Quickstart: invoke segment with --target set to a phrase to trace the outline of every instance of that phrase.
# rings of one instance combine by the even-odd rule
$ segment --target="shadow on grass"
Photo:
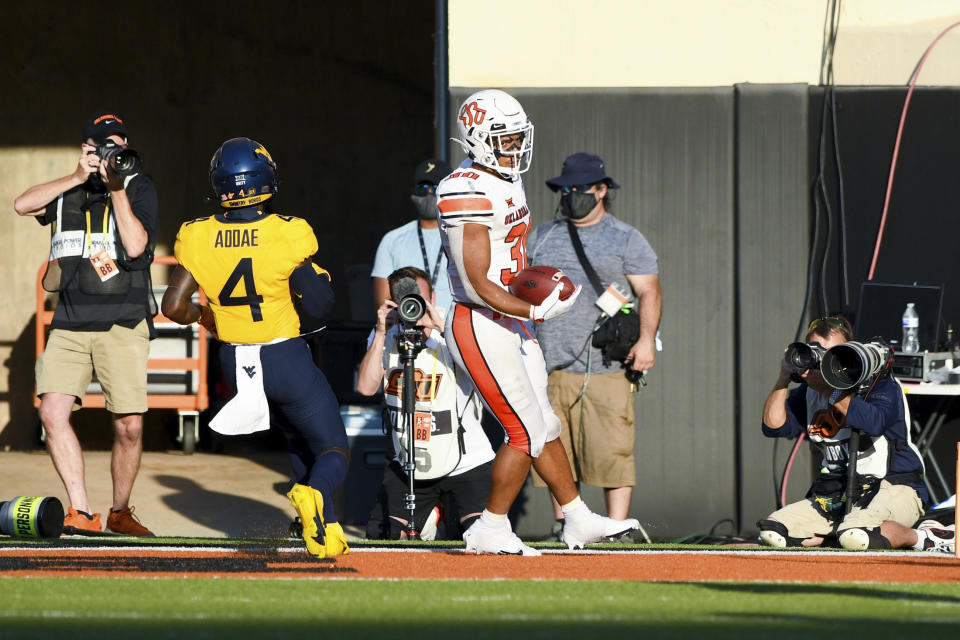
[[[164,503],[174,511],[204,526],[218,531],[229,537],[239,538],[256,537],[279,537],[285,535],[293,515],[269,504],[230,493],[209,490],[188,478],[170,475],[156,475],[155,480],[161,485],[177,491],[163,498]]]
[[[955,596],[884,589],[881,585],[860,587],[852,585],[833,585],[829,583],[792,583],[788,584],[776,583],[750,584],[705,582],[696,583],[700,588],[723,592],[735,592],[760,596],[781,596],[786,597],[815,595],[819,597],[840,596],[848,596],[889,600],[920,600],[930,602],[960,603],[960,597]]]

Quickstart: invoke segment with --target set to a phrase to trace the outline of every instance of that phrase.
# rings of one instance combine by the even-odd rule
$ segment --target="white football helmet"
[[[495,171],[505,178],[510,179],[529,170],[532,157],[534,127],[518,101],[508,94],[500,90],[487,89],[476,92],[467,98],[461,106],[458,116],[458,138],[454,139],[474,161]],[[504,148],[502,137],[520,134],[520,141],[509,148]],[[509,157],[513,159],[509,166],[503,166],[497,161],[501,157]]]

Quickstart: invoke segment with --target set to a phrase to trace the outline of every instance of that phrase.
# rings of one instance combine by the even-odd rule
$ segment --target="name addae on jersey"
[[[289,278],[295,268],[316,253],[319,245],[310,224],[301,218],[276,214],[267,214],[248,221],[230,221],[221,214],[184,223],[178,233],[174,251],[176,258],[191,274],[209,298],[211,308],[215,315],[219,338],[225,342],[258,344],[299,335],[300,321],[291,297]]]

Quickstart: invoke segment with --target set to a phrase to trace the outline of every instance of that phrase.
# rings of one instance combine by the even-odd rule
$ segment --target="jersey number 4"
[[[260,305],[264,299],[256,290],[251,257],[241,259],[229,277],[218,295],[218,301],[221,306],[250,306],[253,322],[261,322],[263,318]],[[246,295],[236,296],[231,295],[236,289],[242,279]]]

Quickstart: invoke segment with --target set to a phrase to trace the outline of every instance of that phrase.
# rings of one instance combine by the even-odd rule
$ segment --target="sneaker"
[[[444,518],[444,509],[439,502],[431,511],[427,517],[420,532],[420,539],[430,541],[435,540],[437,535],[439,522]]]
[[[539,551],[523,544],[520,539],[512,530],[509,520],[497,521],[488,521],[482,515],[464,532],[463,537],[466,547],[466,551],[480,554],[484,553],[506,555],[541,556]]]
[[[67,514],[65,518],[62,535],[71,535],[77,532],[102,532],[101,516],[98,512],[91,515],[77,510],[72,507],[68,507]]]
[[[923,550],[937,552],[953,554],[955,551],[955,534],[954,530],[940,527],[927,526],[923,528],[926,534],[926,538],[923,543]]]
[[[350,551],[344,531],[339,523],[335,522],[325,525],[325,539],[326,557],[341,555],[347,555]]]
[[[128,507],[118,511],[115,511],[111,509],[107,519],[106,530],[119,534],[136,537],[155,537],[153,533],[141,524],[138,518],[133,514],[135,507]]]
[[[309,553],[318,558],[323,558],[327,556],[325,537],[325,524],[322,517],[323,509],[323,498],[319,491],[311,487],[297,483],[292,488],[287,495],[299,516],[302,527],[302,535]]]
[[[566,514],[562,535],[562,540],[571,550],[612,537],[619,537],[626,533],[639,528],[639,521],[635,519],[617,520],[597,514],[582,506],[586,513],[572,514]]]

